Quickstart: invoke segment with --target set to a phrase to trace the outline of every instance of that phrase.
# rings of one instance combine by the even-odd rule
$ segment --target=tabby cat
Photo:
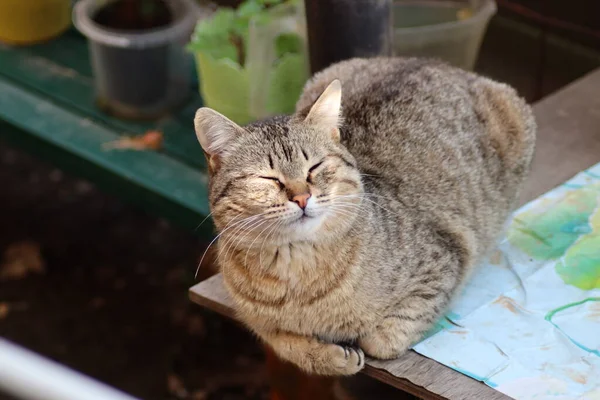
[[[277,117],[241,127],[208,107],[197,110],[194,127],[209,164],[211,211],[219,233],[218,260],[239,317],[282,358],[313,374],[350,375],[364,367],[365,355],[388,360],[403,354],[440,317],[475,265],[493,249],[527,175],[533,154],[536,126],[530,109],[511,87],[435,61],[416,59],[354,59],[338,63],[315,75],[306,85],[294,115]]]

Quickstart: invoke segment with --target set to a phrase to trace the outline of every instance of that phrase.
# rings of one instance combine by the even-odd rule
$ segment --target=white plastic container
[[[249,27],[248,58],[246,62],[246,68],[248,72],[250,101],[249,106],[249,113],[256,120],[279,114],[292,112],[309,75],[305,17],[303,2],[299,2],[295,4],[286,4],[272,9],[268,21],[261,23],[255,20],[251,21]],[[277,54],[276,41],[283,34],[292,34],[298,38],[299,52],[292,54]]]
[[[199,10],[194,0],[164,0],[172,14],[172,21],[168,25],[152,29],[136,31],[107,28],[95,22],[94,18],[101,8],[106,6],[116,0],[79,0],[74,7],[73,18],[75,26],[88,38],[98,106],[109,113],[125,118],[138,119],[150,119],[160,117],[176,106],[182,103],[190,93],[191,64],[192,60],[184,48],[199,16]]]
[[[395,0],[393,9],[394,29],[394,54],[398,56],[415,56],[437,58],[464,69],[472,70],[476,62],[482,40],[491,17],[495,14],[497,9],[494,0]]]

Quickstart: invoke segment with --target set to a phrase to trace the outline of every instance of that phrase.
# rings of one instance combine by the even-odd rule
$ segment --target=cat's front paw
[[[395,359],[402,355],[410,347],[410,340],[405,335],[400,332],[394,332],[381,327],[359,340],[359,344],[366,354],[374,358],[385,360]]]
[[[327,358],[328,362],[322,364],[323,371],[318,372],[321,374],[328,375],[353,375],[363,369],[365,360],[364,352],[358,347],[350,344],[341,343],[339,344],[329,344],[325,346],[325,350],[327,353]]]
[[[322,340],[316,337],[309,337],[287,333],[283,334],[279,333],[264,336],[279,357],[295,364],[306,372],[311,374],[335,376],[344,375],[352,375],[358,372],[364,367],[365,359],[364,353],[360,348],[355,345],[343,343],[337,344]]]

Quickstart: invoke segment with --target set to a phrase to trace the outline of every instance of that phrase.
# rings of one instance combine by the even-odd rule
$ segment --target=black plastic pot
[[[172,14],[172,22],[167,25],[152,29],[136,31],[114,29],[101,25],[93,19],[102,8],[111,5],[112,1],[80,0],[74,8],[74,22],[77,27],[89,40],[91,60],[94,74],[98,105],[107,112],[124,118],[143,119],[159,117],[184,101],[190,92],[191,64],[190,56],[184,51],[184,46],[194,28],[198,15],[198,8],[192,0],[165,0]]]
[[[392,41],[393,37],[392,20],[392,0],[305,0],[305,7],[309,45],[310,60],[312,74],[317,72],[336,62],[355,57],[388,56],[392,54]]]
[[[148,49],[126,49],[101,45],[95,45],[93,51],[98,64],[97,69],[107,72],[109,76],[105,77],[104,93],[103,97],[116,100],[131,107],[142,109],[161,102],[166,96],[169,77],[168,62],[168,46],[159,46]]]

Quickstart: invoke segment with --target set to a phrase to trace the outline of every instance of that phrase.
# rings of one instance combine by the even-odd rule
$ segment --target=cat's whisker
[[[361,212],[363,211],[358,209],[357,209],[346,206],[338,206],[334,207],[330,207],[330,210],[335,213],[343,216],[348,217],[353,219],[359,217],[366,216],[366,214]]]
[[[341,210],[347,212],[353,213],[359,215],[368,216],[368,212],[360,208],[356,207],[352,205],[347,205],[340,204],[333,206],[329,207],[329,209],[334,210]]]
[[[235,220],[243,214],[241,213],[232,218],[232,219],[223,229],[209,244],[205,250],[201,258],[196,270],[195,274],[195,278],[196,278],[203,261],[208,251],[215,242],[229,230],[249,222],[251,222],[265,214],[266,213],[262,213],[248,217],[238,221]]]
[[[355,216],[356,218],[356,214],[354,214],[347,212],[337,209],[339,210],[335,210],[336,214],[349,218],[343,221],[349,221],[352,220]]]
[[[360,203],[358,204],[349,202],[335,201],[336,202],[331,202],[333,203],[327,207],[330,209],[334,209],[337,207],[342,207],[349,210],[353,209],[362,213],[366,216],[370,216],[369,215],[368,211],[364,209]]]
[[[261,220],[250,225],[238,230],[231,235],[231,240],[229,241],[229,245],[225,252],[224,257],[226,260],[231,250],[235,254],[238,248],[242,243],[245,239],[249,235],[254,232],[263,225],[270,223],[266,220]]]
[[[333,204],[337,202],[341,199],[347,198],[348,197],[353,198],[357,198],[357,194],[347,195],[338,195],[333,194],[321,199],[316,203],[319,204]]]
[[[337,209],[342,209],[348,211],[354,211],[358,213],[361,212],[365,215],[369,214],[364,209],[356,205],[350,203],[346,204],[342,203],[336,203],[329,206],[328,205],[328,209],[336,210]]]
[[[233,237],[229,240],[229,245],[224,257],[226,259],[231,249],[235,252],[237,248],[242,242],[243,239],[248,236],[249,233],[255,230],[265,222],[274,219],[285,221],[286,219],[281,220],[282,215],[277,215],[279,216],[264,219],[259,223],[250,226],[246,226],[242,227],[245,233],[240,236],[236,236],[241,229],[240,229],[229,234]],[[234,243],[235,239],[238,241]]]
[[[238,227],[223,238],[221,243],[219,243],[219,251],[217,255],[217,260],[227,260],[228,250],[239,236],[238,237],[239,233],[245,231],[244,225],[250,225],[248,224],[243,225]],[[261,221],[254,220],[253,222],[256,224],[261,223]],[[224,257],[221,256],[224,254]]]
[[[200,227],[201,226],[211,217],[213,213],[211,212],[194,228],[194,232],[196,232]],[[241,212],[238,216],[242,214]]]
[[[260,232],[254,240],[248,247],[246,251],[246,254],[244,260],[244,265],[247,265],[247,259],[250,252],[254,244],[263,233],[273,225],[271,224],[275,224],[278,222],[273,222]]]
[[[233,218],[225,227],[209,244],[205,250],[202,256],[198,265],[195,273],[194,278],[196,278],[203,261],[208,251],[215,242],[220,237],[227,231],[238,224],[248,219],[253,218],[253,216],[245,219],[243,219],[234,223],[235,219],[241,215],[240,213],[239,215]]]
[[[367,197],[371,197],[384,199],[391,202],[392,201],[398,201],[388,197],[376,194],[367,192],[362,192],[364,193],[351,194],[346,196],[361,196],[366,198]]]
[[[364,198],[364,200],[368,201],[378,207],[391,214],[399,217],[401,218],[403,217],[399,214],[390,210],[389,209],[374,201],[367,198]]]
[[[348,231],[355,234],[359,234],[361,233],[356,230],[355,218],[353,217],[357,217],[361,215],[352,214],[352,212],[347,210],[338,208],[338,209],[333,210],[336,212],[340,214],[349,217],[346,219],[341,219],[344,224],[344,225],[349,226],[350,230]],[[368,218],[368,215],[365,215],[366,218]]]
[[[263,240],[263,242],[261,245],[259,252],[259,264],[263,269],[262,260],[262,253],[264,245],[272,234],[277,231],[278,227],[285,221],[281,220],[279,222],[275,224],[273,229],[267,234]]]
[[[340,204],[335,206],[329,207],[337,214],[347,217],[343,220],[346,225],[350,225],[351,230],[356,230],[356,219],[360,218],[365,219],[371,218],[371,214],[367,211],[353,204]]]
[[[337,208],[339,209],[334,209],[333,211],[338,214],[344,216],[348,218],[346,221],[352,222],[355,218],[362,216],[361,214],[354,212],[350,211],[352,210]]]
[[[393,200],[383,196],[381,196],[369,193],[360,193],[362,194],[357,194],[338,196],[340,198],[350,198],[352,197],[359,198],[359,197],[369,202],[378,207],[391,214],[401,217],[400,215],[392,211],[373,200],[370,199],[366,196],[371,196],[385,199],[391,201]]]
[[[251,233],[255,233],[259,228],[265,224],[269,224],[266,226],[271,226],[268,220],[263,220],[258,223],[248,227],[237,233],[235,238],[232,239],[231,245],[225,255],[226,258],[231,250],[234,254],[238,248]]]
[[[358,193],[353,193],[342,195],[336,195],[336,197],[359,197],[374,196],[389,199],[387,200],[392,200],[384,196],[378,195],[373,193],[365,192],[360,192]]]
[[[245,237],[256,229],[268,221],[264,219],[262,219],[257,221],[253,221],[245,225],[230,233],[230,237],[229,241],[224,243],[224,247],[219,253],[218,258],[220,255],[225,249],[224,259],[226,260],[230,250],[233,248],[234,252]],[[225,250],[226,246],[228,248]]]
[[[331,195],[331,199],[334,201],[341,199],[350,198],[361,198],[362,196],[362,194],[354,193],[352,194],[341,195],[339,194],[333,194]]]
[[[239,215],[238,215],[231,220],[221,232],[217,235],[213,239],[209,244],[205,250],[201,258],[196,270],[194,278],[195,277],[196,278],[203,260],[211,246],[217,241],[219,237],[223,235],[223,233],[232,227],[235,226],[234,222],[237,217],[239,217]],[[238,222],[242,222],[243,220],[242,221],[238,221]]]

